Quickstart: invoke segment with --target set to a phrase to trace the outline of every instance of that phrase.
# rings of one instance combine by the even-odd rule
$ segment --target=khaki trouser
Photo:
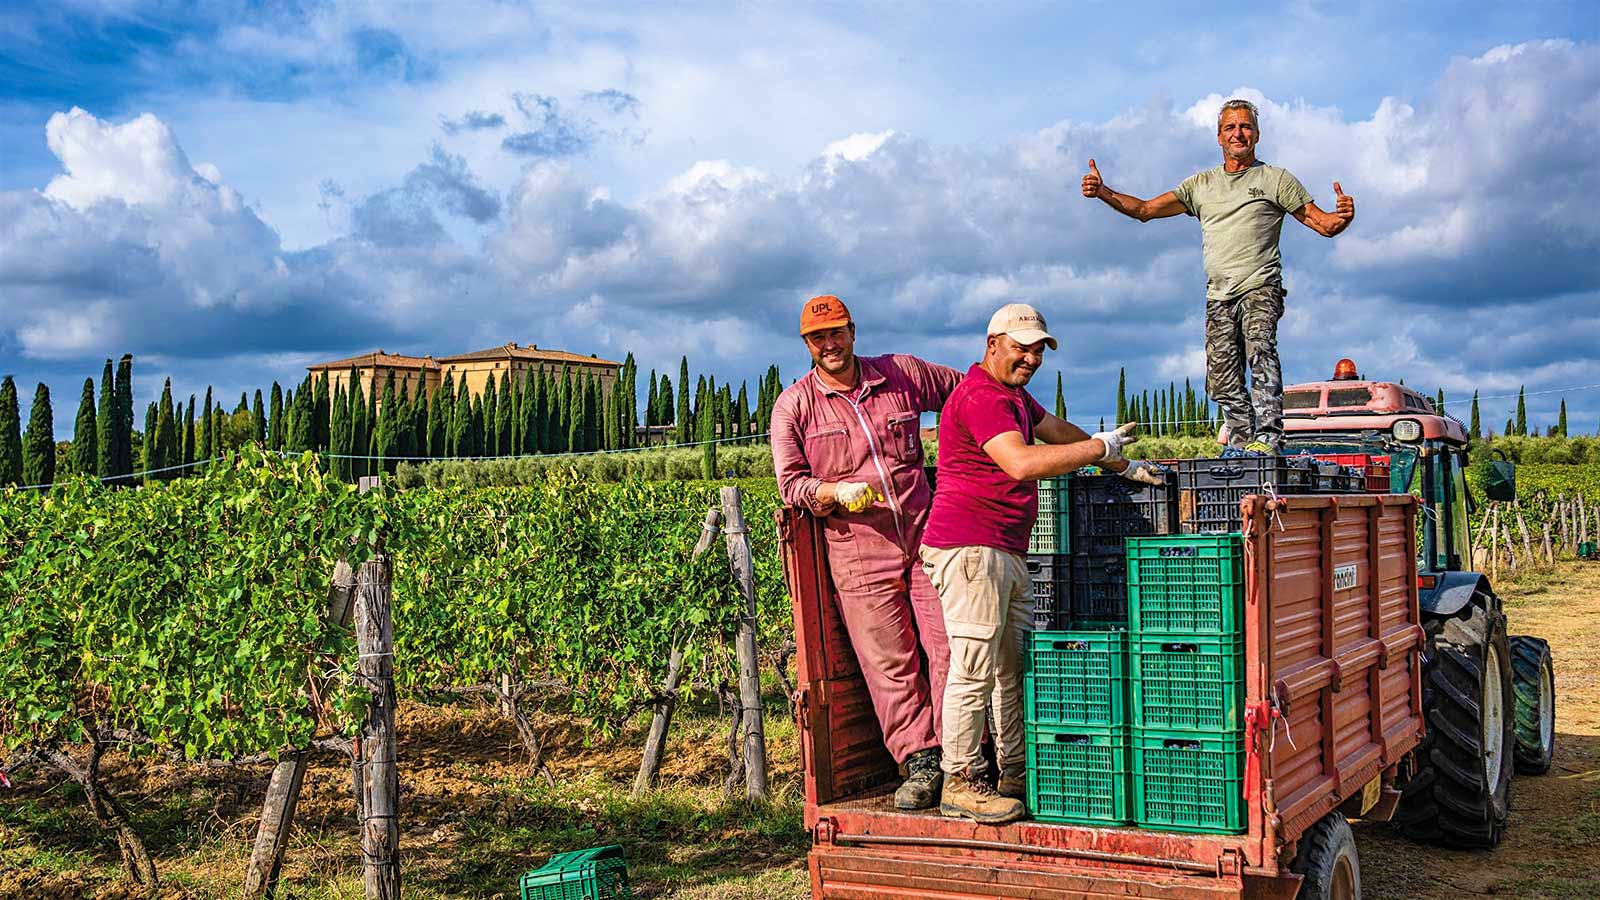
[[[998,762],[1004,767],[1021,768],[1025,763],[1022,659],[1028,632],[1033,630],[1033,595],[1025,556],[989,547],[969,546],[947,549],[922,546],[920,552],[924,568],[940,597],[950,649],[950,666],[945,691],[942,736],[944,772],[952,774],[983,769],[980,745],[985,725],[986,703],[992,710],[991,732],[995,737]]]

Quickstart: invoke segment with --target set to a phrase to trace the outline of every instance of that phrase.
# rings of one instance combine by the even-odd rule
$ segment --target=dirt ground
[[[725,722],[711,705],[680,713],[661,791],[638,801],[627,795],[643,734],[635,726],[614,742],[586,746],[581,731],[562,718],[541,717],[557,783],[553,789],[528,771],[512,728],[490,710],[401,706],[403,858],[407,898],[514,898],[518,875],[562,850],[615,842],[625,846],[637,897],[682,900],[800,900],[809,896],[803,869],[807,843],[801,822],[796,733],[775,697],[768,730],[774,804],[761,809],[723,800]],[[1418,846],[1380,824],[1357,824],[1364,896],[1370,900],[1459,900],[1466,897],[1600,899],[1600,564],[1568,563],[1556,572],[1502,587],[1513,631],[1548,638],[1556,660],[1558,749],[1554,768],[1545,776],[1515,778],[1512,819],[1503,845],[1491,852],[1458,852]],[[167,898],[237,897],[269,771],[267,766],[212,769],[112,756],[104,763],[114,789],[130,807],[156,857]],[[51,773],[34,768],[11,790],[0,789],[0,898],[131,898],[139,895],[118,879],[116,845],[87,815],[80,790]],[[322,753],[308,772],[280,897],[357,898],[362,895],[348,761],[338,754]]]
[[[1449,900],[1479,897],[1600,899],[1600,563],[1565,563],[1553,576],[1535,576],[1500,589],[1507,607],[1510,633],[1536,635],[1550,642],[1556,674],[1556,756],[1551,771],[1540,777],[1515,776],[1511,790],[1512,813],[1504,841],[1492,851],[1465,852],[1418,846],[1377,823],[1356,826],[1364,897],[1368,900]]]

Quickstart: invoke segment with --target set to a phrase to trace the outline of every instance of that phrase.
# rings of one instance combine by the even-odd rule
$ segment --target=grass
[[[557,781],[553,788],[527,770],[512,730],[486,709],[402,707],[402,871],[408,898],[516,898],[518,877],[560,851],[613,843],[623,846],[637,898],[671,897],[695,900],[806,897],[810,887],[802,863],[810,841],[803,827],[796,728],[779,700],[768,706],[769,804],[756,805],[724,798],[727,720],[708,707],[682,709],[676,720],[659,789],[636,799],[629,792],[643,736],[643,717],[614,742],[582,746],[581,732],[554,718],[543,719]],[[104,768],[155,856],[165,895],[196,898],[236,897],[250,852],[268,767],[210,770],[145,760],[133,764],[109,755]],[[95,824],[78,789],[37,768],[0,806],[0,896],[124,897],[115,840]],[[332,900],[362,897],[360,855],[346,758],[323,753],[308,771],[279,896]]]

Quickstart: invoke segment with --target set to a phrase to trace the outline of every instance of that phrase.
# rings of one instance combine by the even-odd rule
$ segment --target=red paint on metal
[[[896,769],[886,752],[835,605],[820,532],[809,513],[785,509],[779,514],[786,569],[793,598],[800,674],[797,707],[805,768],[806,822],[815,837],[810,862],[814,898],[917,898],[923,900],[1031,897],[1292,898],[1301,880],[1285,869],[1297,839],[1321,816],[1349,801],[1375,776],[1388,786],[1422,734],[1419,654],[1422,643],[1415,587],[1414,497],[1373,494],[1279,498],[1253,497],[1244,500],[1247,798],[1247,831],[1236,835],[1190,834],[1133,828],[1101,828],[1029,821],[995,826],[892,808]],[[1392,815],[1395,793],[1385,789],[1372,817]]]

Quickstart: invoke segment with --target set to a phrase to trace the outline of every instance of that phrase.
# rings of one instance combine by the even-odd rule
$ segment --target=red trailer
[[[995,827],[941,816],[937,810],[903,813],[891,804],[899,773],[887,753],[839,615],[825,559],[826,544],[816,519],[798,508],[779,511],[778,522],[799,647],[797,703],[805,779],[805,823],[814,840],[809,862],[813,898],[1037,898],[1294,898],[1304,883],[1316,897],[1359,898],[1358,866],[1346,816],[1387,820],[1401,801],[1395,780],[1406,773],[1424,730],[1420,654],[1427,638],[1419,622],[1415,499],[1406,495],[1248,497],[1243,504],[1245,562],[1246,757],[1243,789],[1249,825],[1242,834],[1191,834],[1132,827],[1093,827],[1026,821]]]

